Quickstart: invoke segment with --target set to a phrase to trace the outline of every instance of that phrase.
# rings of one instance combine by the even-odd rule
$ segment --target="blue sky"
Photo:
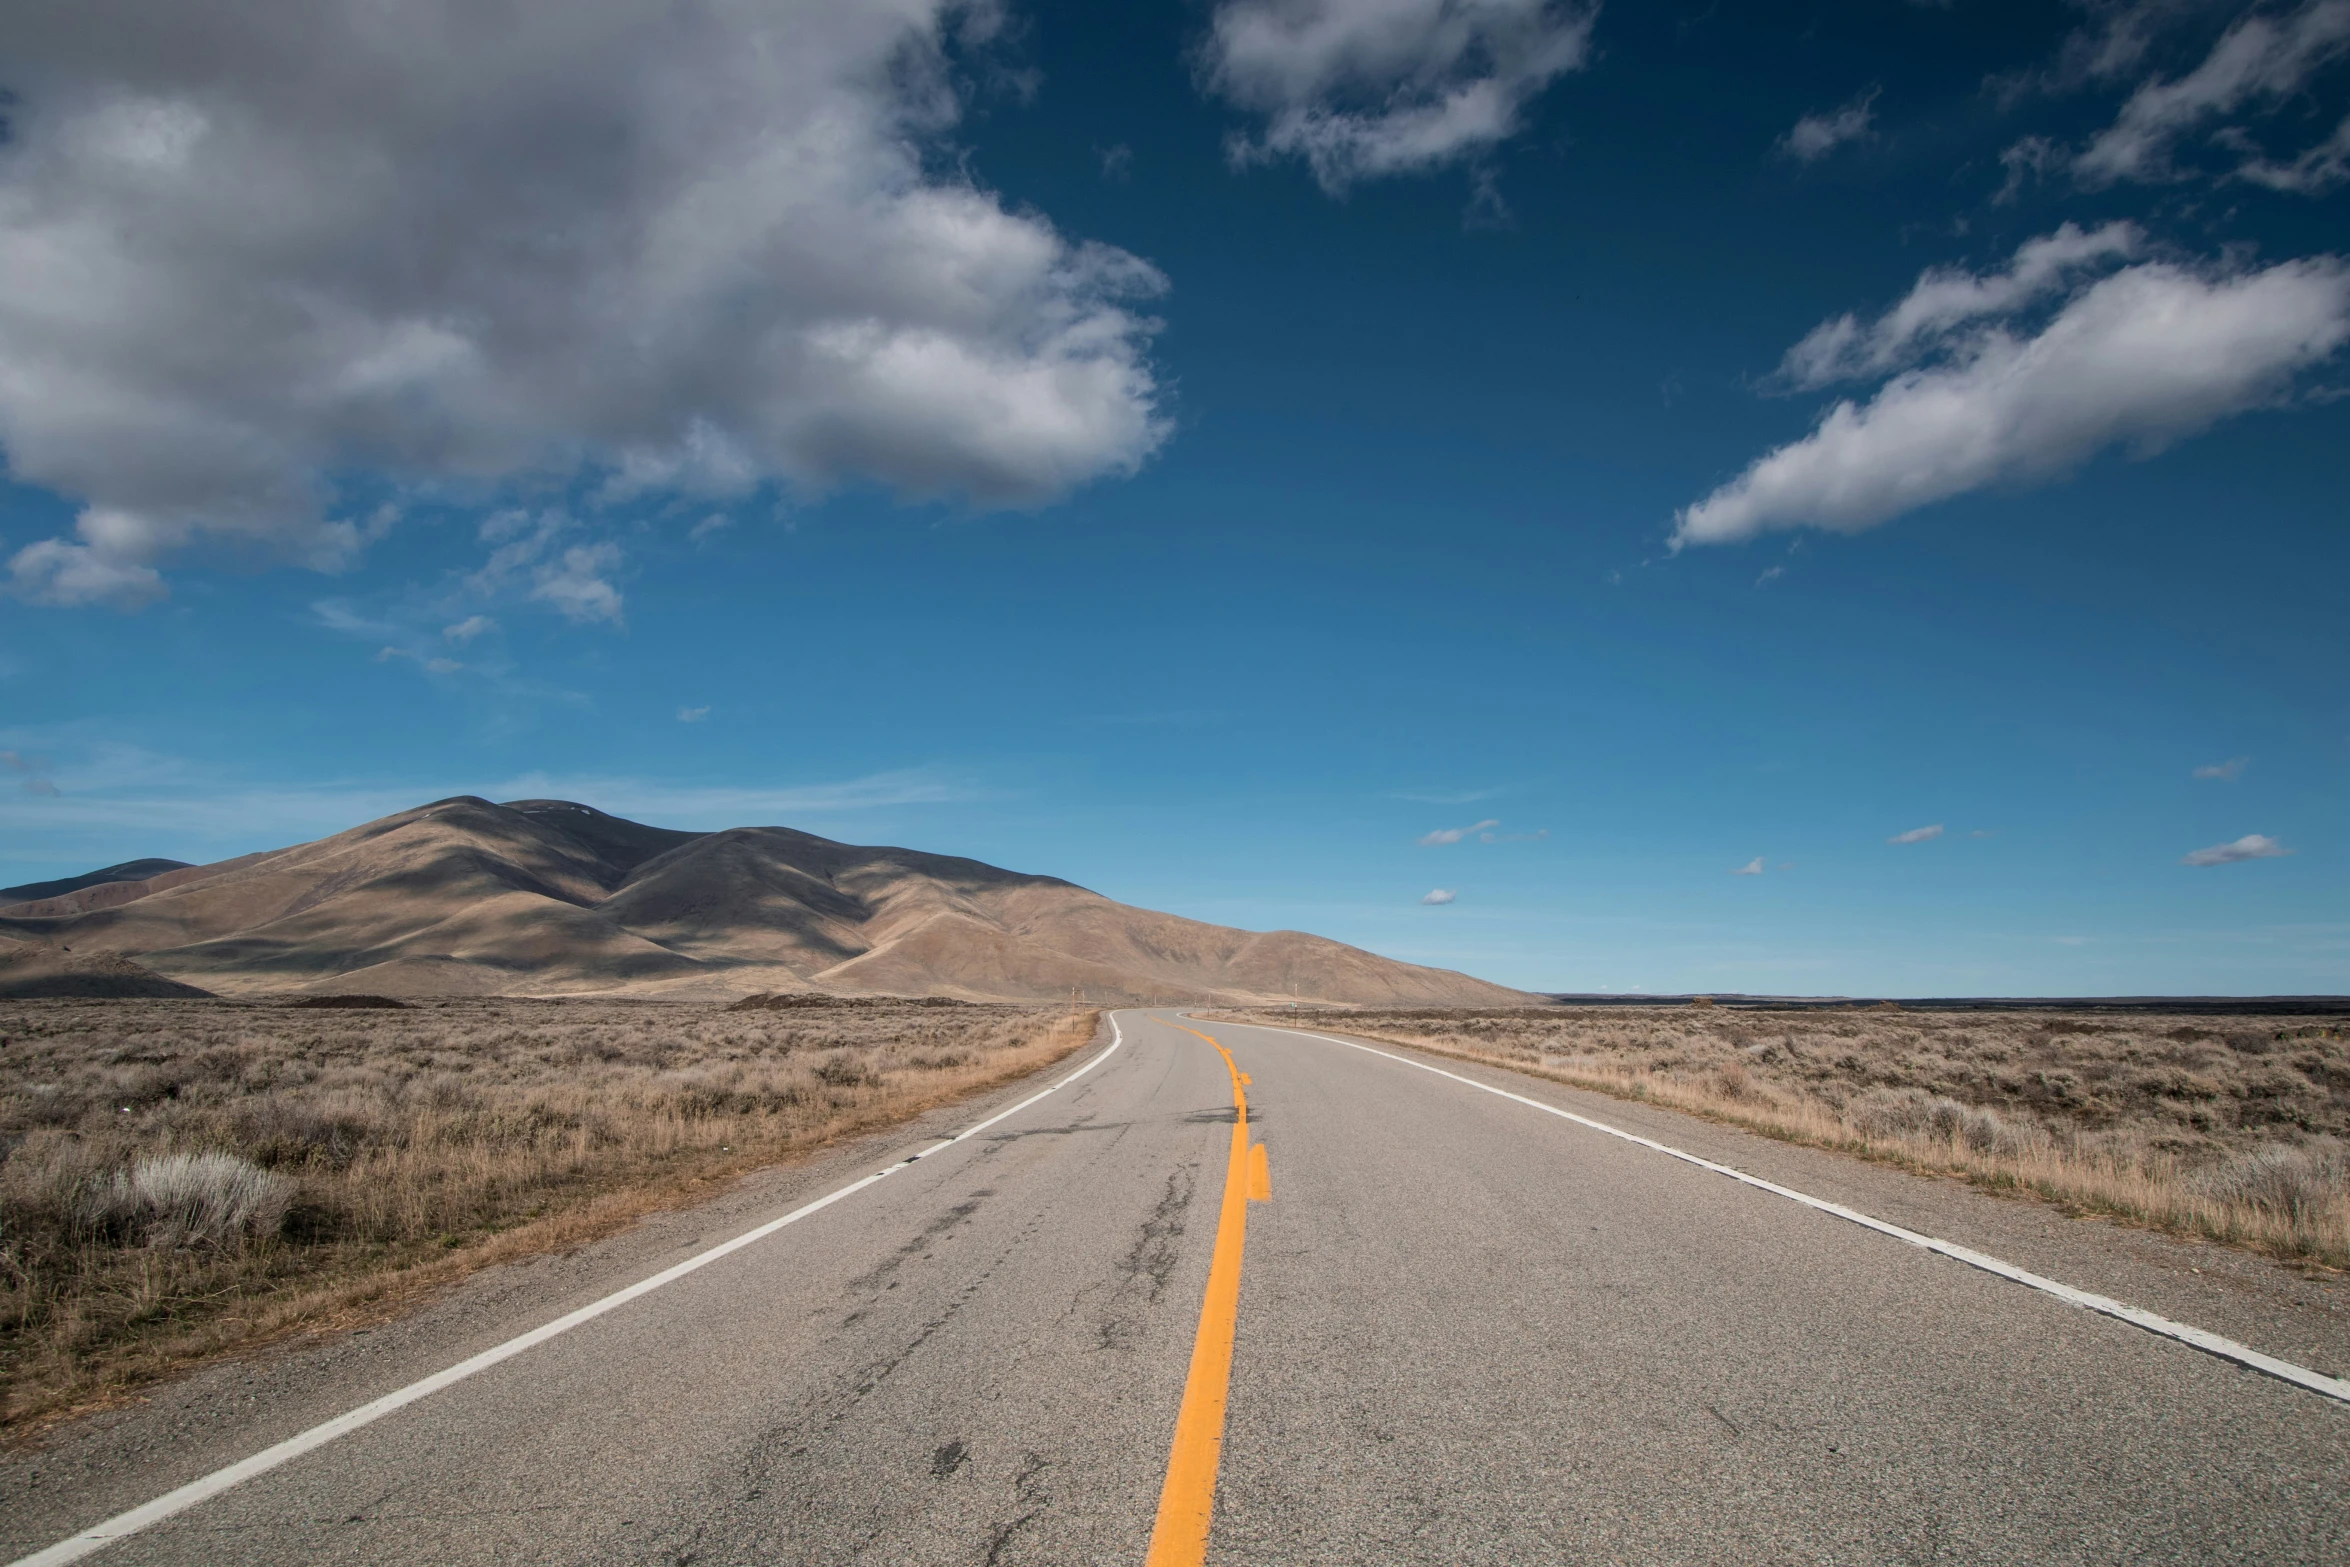
[[[1530,0],[1244,0],[1161,6],[858,4],[523,7],[494,40],[460,7],[411,3],[393,39],[357,5],[173,8],[93,0],[0,21],[10,134],[0,146],[0,558],[0,883],[154,854],[198,861],[288,843],[448,793],[557,794],[670,826],[772,822],[1062,875],[1126,901],[1249,928],[1296,927],[1527,987],[1905,994],[2350,992],[2350,262],[2350,0],[2259,7],[2170,4],[1579,8]]]

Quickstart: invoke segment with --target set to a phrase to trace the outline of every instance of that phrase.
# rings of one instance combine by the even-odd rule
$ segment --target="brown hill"
[[[82,952],[11,942],[0,942],[0,999],[73,997],[88,998],[203,998],[211,993],[167,978],[138,963],[114,953]]]
[[[630,993],[718,998],[771,991],[949,996],[969,1000],[1050,1000],[1080,989],[1095,1002],[1320,1000],[1376,1005],[1515,1004],[1538,999],[1453,972],[1409,965],[1299,932],[1248,933],[1122,905],[1065,881],[899,848],[850,846],[777,826],[694,834],[643,826],[571,802],[457,797],[384,818],[316,842],[0,909],[0,937],[136,958],[148,968],[219,993],[527,994]]]

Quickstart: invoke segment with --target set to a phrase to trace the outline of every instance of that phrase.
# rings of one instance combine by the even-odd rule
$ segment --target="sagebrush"
[[[1096,1014],[1059,1008],[835,1002],[780,1011],[733,1012],[649,1002],[465,1000],[383,1010],[318,1010],[255,1001],[0,1001],[0,1428],[15,1426],[222,1349],[329,1319],[389,1290],[450,1277],[477,1262],[585,1239],[694,1187],[1032,1069],[1092,1036]]]

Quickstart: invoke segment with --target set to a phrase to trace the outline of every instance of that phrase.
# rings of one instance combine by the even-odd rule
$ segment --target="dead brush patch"
[[[1816,1009],[1777,1011],[1631,1006],[1588,1009],[1232,1011],[1233,1020],[1319,1027],[1510,1067],[1578,1087],[1691,1112],[1785,1140],[1863,1155],[1924,1173],[1960,1176],[1991,1190],[2035,1195],[2060,1205],[2332,1268],[2350,1267],[2350,1020],[2261,1017]]]
[[[1034,1070],[1090,1040],[1099,1014],[1037,1007],[861,1002],[744,1013],[644,1002],[462,1000],[387,1009],[306,1009],[260,1002],[51,1000],[0,1003],[0,1433],[9,1439],[203,1358],[295,1333],[367,1319],[485,1264],[582,1243],[725,1179]]]

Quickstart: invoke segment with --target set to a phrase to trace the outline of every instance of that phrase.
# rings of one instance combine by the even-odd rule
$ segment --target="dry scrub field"
[[[2350,1017],[2187,1016],[2133,1013],[1901,1011],[1887,1008],[1765,1011],[1681,1005],[1468,1010],[1232,1012],[1235,1019],[1329,1029],[1499,1063],[1584,1088],[1690,1111],[1796,1142],[1829,1147],[2170,1230],[2251,1247],[2288,1260],[2334,1268],[2350,1265]]]
[[[1098,1014],[1068,1009],[860,1001],[728,1011],[646,1002],[459,1000],[376,1010],[325,1010],[262,1002],[49,1000],[0,1003],[0,1437],[215,1353],[366,1317],[487,1263],[580,1243],[737,1174],[1033,1070],[1087,1042]]]

